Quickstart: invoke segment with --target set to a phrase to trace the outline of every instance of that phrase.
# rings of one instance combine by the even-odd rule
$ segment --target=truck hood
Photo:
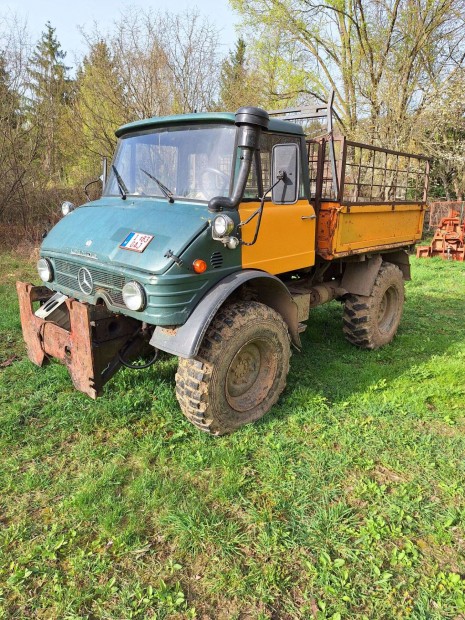
[[[184,202],[177,202],[170,204],[165,200],[138,198],[128,198],[125,202],[119,198],[103,198],[97,201],[83,205],[66,216],[55,225],[42,242],[41,254],[45,255],[76,256],[119,267],[132,268],[154,274],[162,273],[173,264],[173,260],[164,255],[169,251],[179,257],[190,244],[209,224],[209,217],[207,206]],[[130,233],[140,233],[154,237],[141,253],[119,247]]]

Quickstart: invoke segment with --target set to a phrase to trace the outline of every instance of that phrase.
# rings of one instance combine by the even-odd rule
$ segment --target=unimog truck
[[[235,113],[200,113],[145,119],[117,129],[118,144],[99,199],[76,207],[69,202],[62,205],[63,217],[44,238],[37,267],[43,286],[17,282],[23,332],[30,360],[40,366],[53,357],[66,364],[75,387],[93,398],[101,394],[104,384],[122,367],[142,369],[156,362],[159,351],[179,357],[175,392],[184,415],[201,430],[218,436],[262,417],[277,401],[286,384],[292,346],[300,351],[301,337],[312,308],[335,299],[343,304],[343,334],[352,345],[373,350],[392,341],[400,322],[404,300],[404,281],[410,278],[408,250],[421,238],[428,179],[427,158],[353,142],[333,130],[332,102],[318,107],[270,112],[247,106]]]

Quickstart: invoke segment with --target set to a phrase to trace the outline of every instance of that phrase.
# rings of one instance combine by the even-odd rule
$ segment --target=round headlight
[[[123,287],[122,292],[123,299],[125,304],[130,310],[139,311],[144,309],[146,305],[146,296],[144,288],[139,283],[132,281],[126,283]]]
[[[63,216],[69,215],[68,214],[75,209],[75,205],[71,202],[70,201],[66,201],[61,204],[61,209]]]
[[[229,235],[233,231],[234,227],[234,222],[229,216],[225,215],[218,215],[213,221],[213,232],[216,237],[221,237]]]
[[[53,268],[51,263],[48,259],[40,258],[37,263],[37,270],[40,277],[42,281],[47,282],[52,281],[53,277]]]

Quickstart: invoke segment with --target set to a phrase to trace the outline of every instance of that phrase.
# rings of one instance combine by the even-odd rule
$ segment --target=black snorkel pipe
[[[249,174],[255,151],[259,149],[261,130],[268,128],[269,116],[265,110],[255,107],[242,107],[236,112],[235,119],[235,123],[238,127],[238,137],[237,146],[242,150],[240,167],[231,198],[219,196],[213,197],[209,202],[208,207],[210,212],[219,212],[225,210],[231,210],[237,208],[242,198]]]

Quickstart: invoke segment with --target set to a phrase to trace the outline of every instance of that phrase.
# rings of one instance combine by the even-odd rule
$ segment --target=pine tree
[[[240,37],[236,43],[235,50],[230,53],[229,58],[223,61],[221,73],[220,90],[220,100],[223,109],[234,111],[240,107],[245,105],[256,104],[258,100],[257,93],[257,89],[252,87],[251,77],[246,62],[246,42]]]
[[[52,179],[58,180],[61,170],[59,136],[60,121],[65,107],[71,99],[71,81],[68,76],[69,69],[64,62],[66,55],[56,37],[54,29],[48,21],[45,29],[30,60],[29,74],[30,78],[29,87],[31,93],[29,111],[31,120],[40,133],[42,157],[44,172]]]

